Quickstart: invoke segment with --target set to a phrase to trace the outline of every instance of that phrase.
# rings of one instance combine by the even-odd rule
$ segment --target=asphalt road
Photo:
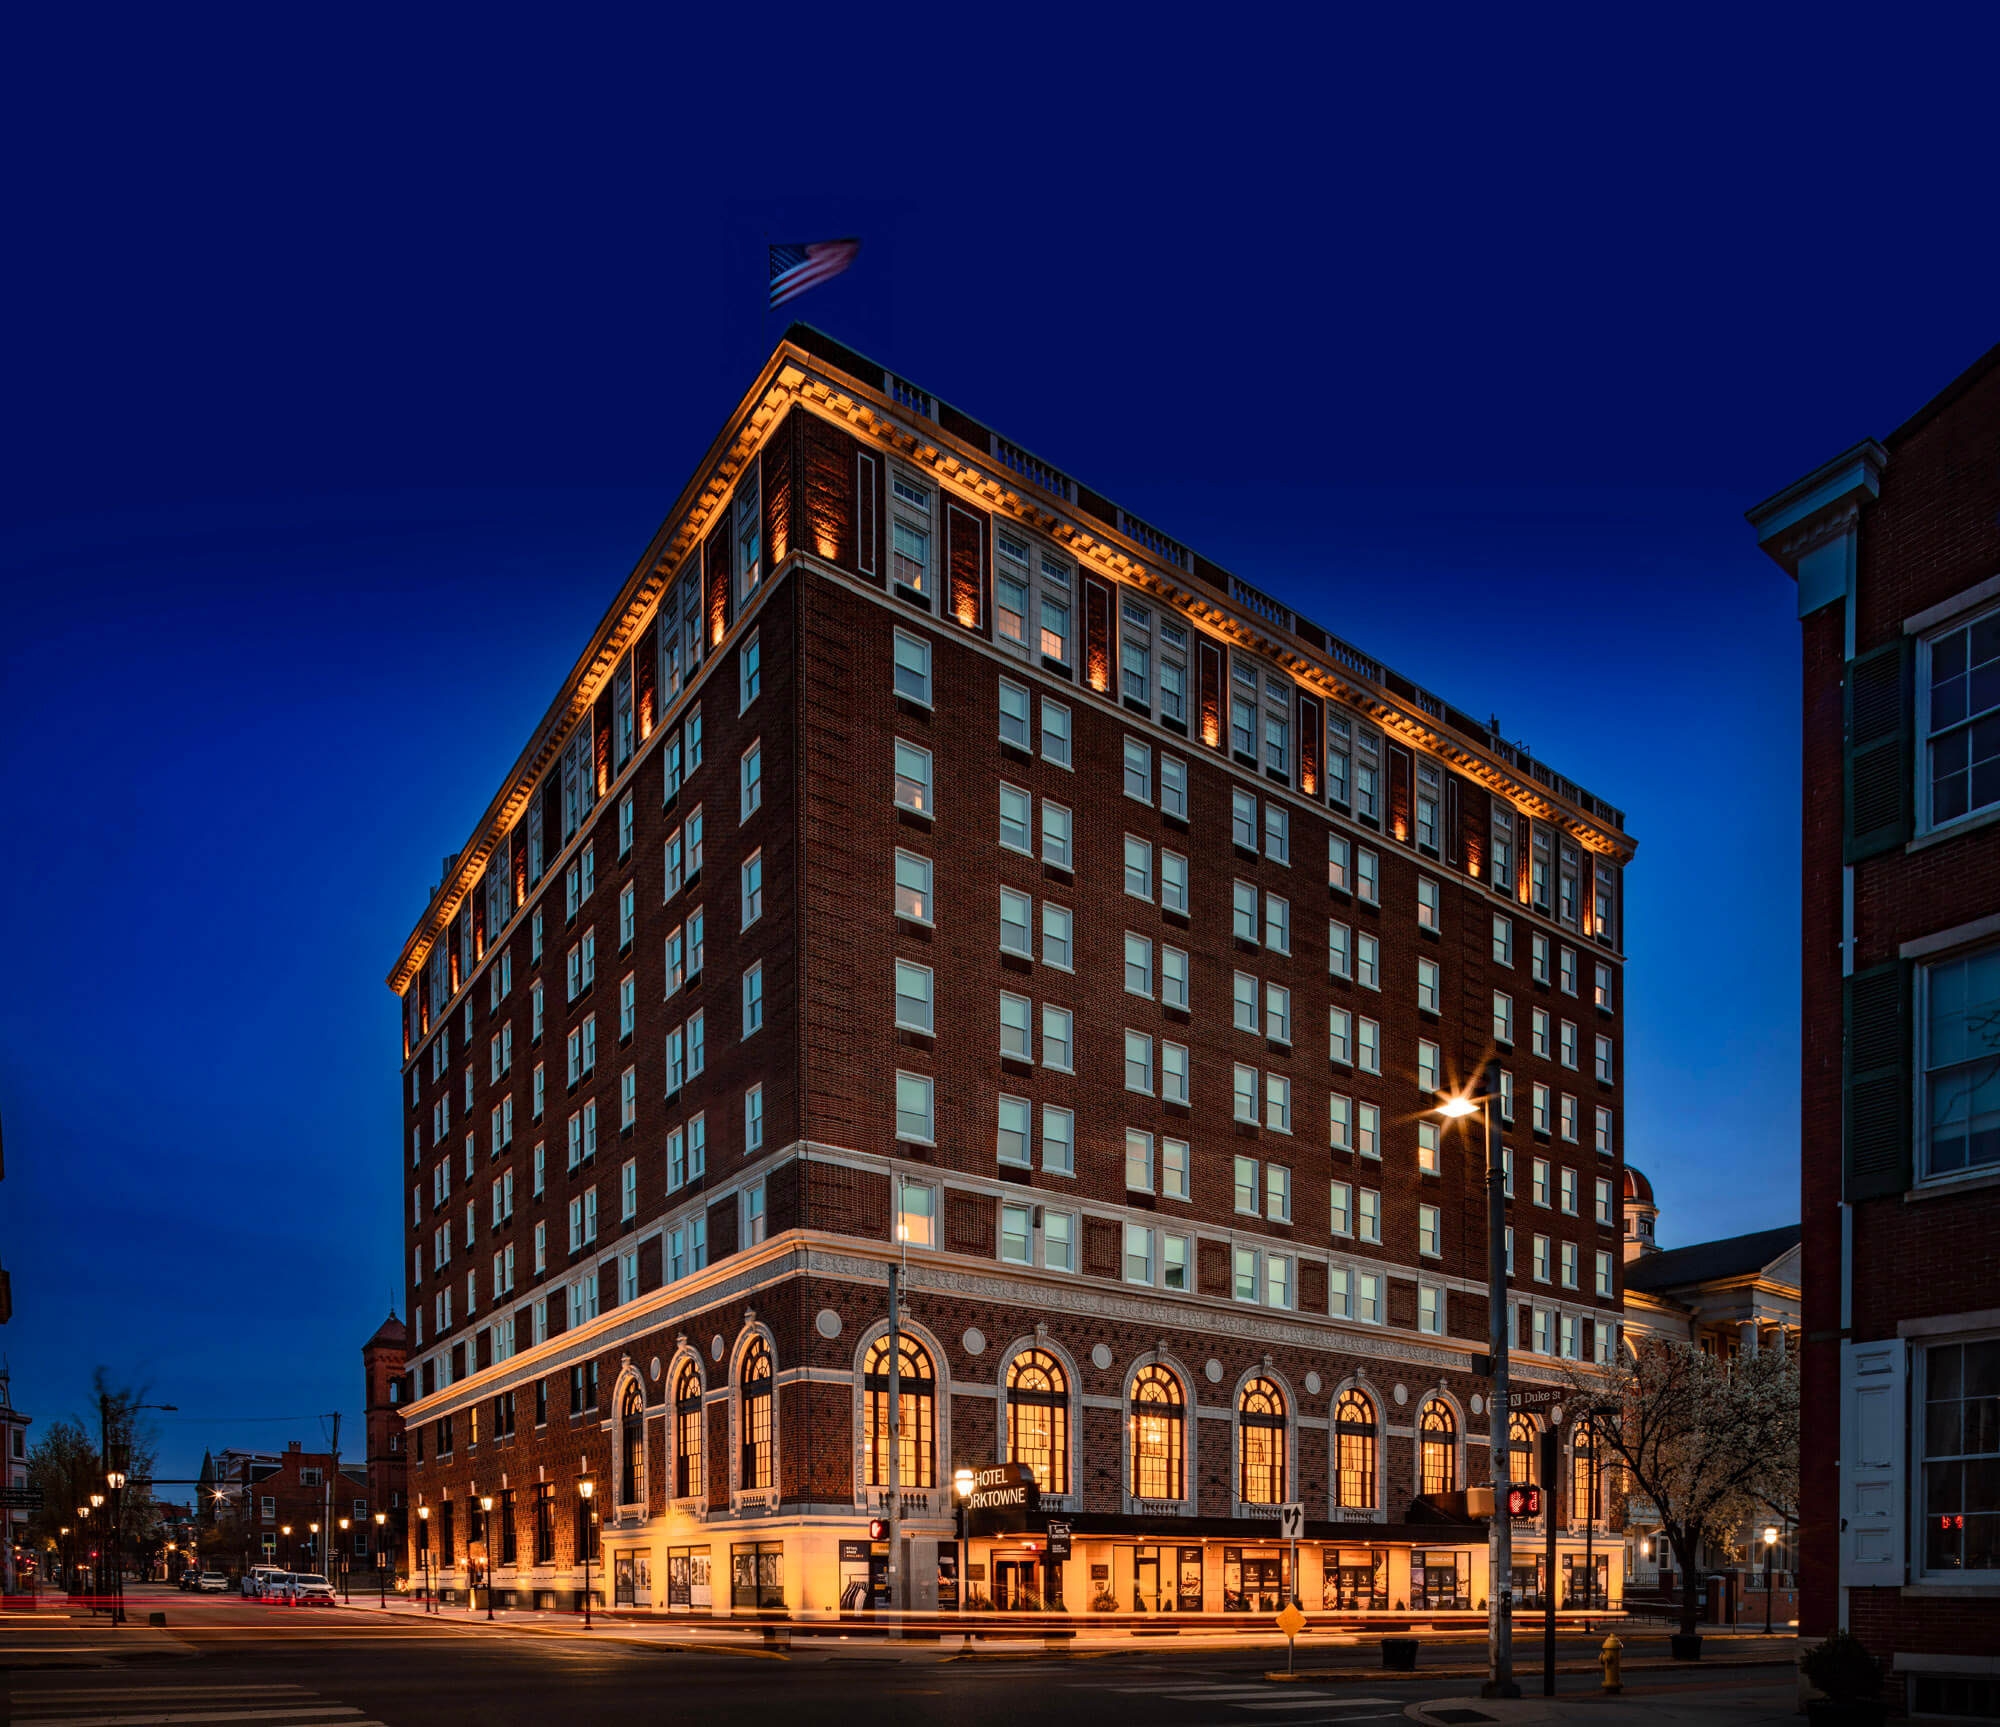
[[[1159,1646],[1075,1658],[1026,1653],[966,1659],[920,1645],[811,1644],[781,1657],[757,1649],[635,1643],[611,1628],[493,1629],[460,1613],[429,1620],[334,1610],[285,1610],[229,1599],[135,1590],[127,1603],[138,1623],[122,1630],[49,1612],[0,1624],[8,1722],[27,1727],[133,1727],[169,1721],[200,1727],[479,1727],[506,1722],[657,1723],[686,1715],[752,1723],[865,1717],[867,1727],[1100,1727],[1125,1720],[1160,1727],[1247,1727],[1399,1720],[1410,1701],[1476,1694],[1476,1681],[1385,1679],[1374,1647],[1311,1650],[1310,1665],[1346,1669],[1338,1680],[1278,1686],[1261,1677],[1275,1659],[1269,1648],[1175,1649]],[[1790,1711],[1793,1684],[1786,1666],[1633,1674],[1628,1697],[1673,1699],[1717,1722],[1764,1720]],[[1467,1666],[1481,1657],[1479,1644],[1426,1647],[1426,1666]],[[1563,1697],[1595,1694],[1591,1676],[1559,1680]],[[144,1614],[165,1610],[168,1630],[147,1630]],[[1581,1639],[1561,1651],[1567,1660],[1589,1656]],[[1524,1690],[1538,1690],[1539,1665],[1529,1666]]]

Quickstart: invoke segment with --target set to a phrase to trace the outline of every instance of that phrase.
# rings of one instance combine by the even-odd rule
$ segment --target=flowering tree
[[[1633,1488],[1650,1499],[1682,1565],[1681,1631],[1693,1635],[1698,1615],[1696,1558],[1704,1542],[1723,1544],[1747,1521],[1797,1504],[1799,1413],[1797,1361],[1774,1351],[1722,1360],[1685,1342],[1648,1340],[1608,1372],[1578,1367],[1567,1371],[1580,1409],[1597,1415],[1596,1431],[1603,1455],[1626,1473]]]

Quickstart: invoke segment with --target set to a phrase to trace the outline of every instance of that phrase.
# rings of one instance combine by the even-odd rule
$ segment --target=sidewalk
[[[1514,1727],[1529,1723],[1588,1722],[1597,1727],[1799,1727],[1796,1681],[1788,1675],[1768,1683],[1745,1682],[1742,1686],[1630,1688],[1620,1696],[1527,1697],[1507,1701],[1483,1699],[1475,1693],[1409,1705],[1407,1715],[1432,1727],[1478,1727],[1482,1722]]]

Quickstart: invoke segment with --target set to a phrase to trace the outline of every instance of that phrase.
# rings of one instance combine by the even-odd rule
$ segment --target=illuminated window
[[[1152,1500],[1178,1500],[1185,1497],[1184,1471],[1186,1407],[1185,1394],[1177,1377],[1164,1366],[1150,1365],[1139,1370],[1133,1381],[1130,1402],[1131,1439],[1130,1472],[1133,1497]]]
[[[1458,1488],[1457,1437],[1456,1419],[1450,1407],[1438,1398],[1426,1401],[1419,1422],[1421,1492],[1427,1495],[1455,1492]]]
[[[932,905],[932,865],[928,858],[899,849],[896,853],[895,868],[895,903],[897,916],[928,925],[933,922]]]
[[[1066,1374],[1056,1356],[1039,1348],[1024,1351],[1009,1364],[1006,1395],[1008,1461],[1027,1466],[1043,1492],[1057,1494],[1069,1492],[1069,1392]]]
[[[683,1358],[675,1377],[673,1401],[675,1429],[675,1472],[674,1497],[685,1499],[700,1498],[705,1492],[704,1457],[705,1419],[703,1392],[698,1371],[692,1361]]]
[[[1350,1389],[1342,1394],[1335,1407],[1335,1504],[1342,1508],[1372,1509],[1377,1500],[1377,1418],[1374,1404],[1362,1390]]]
[[[932,814],[932,752],[898,738],[894,743],[895,802],[900,807],[925,816]]]
[[[770,1355],[762,1339],[753,1339],[744,1355],[738,1379],[740,1438],[740,1486],[745,1490],[767,1489],[773,1485],[775,1427],[774,1416],[774,1377]]]
[[[1239,1499],[1248,1504],[1281,1504],[1287,1499],[1288,1462],[1286,1406],[1284,1395],[1275,1382],[1260,1375],[1247,1382],[1238,1401],[1239,1451]]]

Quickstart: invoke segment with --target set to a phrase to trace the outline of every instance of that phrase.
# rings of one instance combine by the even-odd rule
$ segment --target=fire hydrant
[[[1622,1644],[1615,1635],[1607,1636],[1598,1657],[1602,1673],[1602,1689],[1606,1694],[1622,1692],[1621,1658]]]

